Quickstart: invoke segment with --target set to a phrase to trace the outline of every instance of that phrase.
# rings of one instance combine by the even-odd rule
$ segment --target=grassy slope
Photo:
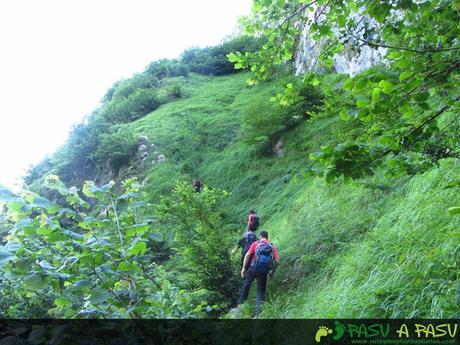
[[[261,216],[263,228],[268,230],[280,252],[282,265],[274,281],[270,283],[269,300],[266,304],[262,317],[451,317],[459,315],[458,236],[453,236],[459,219],[447,216],[446,208],[459,201],[458,192],[442,189],[447,181],[460,178],[460,170],[453,161],[447,161],[440,167],[408,181],[390,181],[378,175],[368,182],[375,184],[389,184],[390,189],[369,188],[365,183],[340,183],[328,185],[318,178],[304,178],[308,153],[327,141],[330,134],[330,123],[337,119],[325,119],[303,124],[284,136],[286,154],[282,157],[255,157],[248,146],[240,141],[239,132],[244,107],[262,96],[268,100],[273,88],[269,83],[249,89],[244,82],[248,75],[241,74],[233,76],[217,77],[192,76],[186,79],[186,98],[166,105],[131,125],[137,134],[146,134],[169,160],[149,170],[147,188],[152,198],[170,191],[176,179],[200,177],[209,186],[223,188],[232,193],[224,204],[226,227],[236,235],[242,231],[241,219],[245,217],[249,208],[254,207]],[[247,316],[245,309],[239,317]]]

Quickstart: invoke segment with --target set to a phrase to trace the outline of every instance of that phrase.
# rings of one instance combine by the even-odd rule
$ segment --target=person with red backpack
[[[252,209],[250,209],[247,224],[247,231],[257,231],[259,224],[260,221],[258,216],[254,210]]]
[[[241,276],[244,280],[241,294],[237,305],[244,303],[248,297],[251,285],[254,280],[257,280],[257,290],[256,313],[257,315],[265,299],[267,276],[272,278],[279,264],[279,257],[276,247],[268,241],[268,235],[267,231],[260,231],[260,239],[251,245],[244,258],[243,264],[241,272]]]

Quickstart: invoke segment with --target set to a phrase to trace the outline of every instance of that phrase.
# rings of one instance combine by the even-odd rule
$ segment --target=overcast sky
[[[250,13],[251,0],[35,0],[0,1],[0,184],[12,186],[31,164],[37,163],[64,142],[71,126],[95,109],[107,89],[116,81],[143,70],[149,62],[165,57],[177,57],[187,47],[214,45],[235,31],[238,17]]]

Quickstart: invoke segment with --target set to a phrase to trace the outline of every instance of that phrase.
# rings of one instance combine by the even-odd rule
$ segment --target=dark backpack
[[[252,264],[253,271],[266,273],[273,268],[273,264],[274,256],[273,247],[271,244],[259,241],[256,248],[255,253],[255,259]]]
[[[193,185],[195,189],[196,192],[200,192],[201,191],[201,187],[202,187],[201,181],[197,180],[195,180]]]
[[[242,247],[242,256],[244,256],[248,251],[252,244],[253,243],[257,241],[257,238],[255,232],[246,232],[243,238]]]
[[[256,231],[258,228],[260,223],[259,221],[259,217],[256,215],[254,215],[252,222],[249,226],[249,229],[252,231]]]

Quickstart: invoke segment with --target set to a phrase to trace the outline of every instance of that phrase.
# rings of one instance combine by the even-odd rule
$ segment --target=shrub
[[[36,165],[29,168],[24,178],[24,182],[27,186],[28,185],[32,184],[35,180],[37,180],[41,178],[45,175],[50,172],[53,167],[52,161],[50,157],[47,157]]]
[[[117,125],[111,128],[110,132],[101,134],[100,138],[100,142],[94,155],[94,160],[98,166],[103,166],[108,161],[112,169],[117,173],[121,167],[129,163],[130,159],[134,157],[136,150],[136,141],[133,132],[125,130]]]
[[[155,76],[147,73],[138,73],[129,78],[118,81],[107,91],[102,100],[104,104],[105,103],[109,102],[113,99],[119,98],[123,98],[127,97],[133,93],[138,89],[145,89],[154,88],[158,87],[159,81]]]
[[[161,60],[155,61],[149,64],[145,69],[145,74],[153,76],[161,80],[168,77],[187,76],[188,72],[187,67],[182,63],[177,60],[163,59]]]
[[[114,98],[108,103],[101,108],[100,113],[102,117],[103,117],[112,123],[126,123],[134,121],[144,116],[158,108],[162,103],[159,98],[157,89],[138,89],[125,98]]]
[[[184,92],[182,81],[180,78],[173,78],[171,79],[167,79],[162,81],[162,83],[160,93],[162,96],[161,98],[165,100],[166,103],[169,100],[179,98],[183,96]]]
[[[150,225],[151,208],[135,180],[126,180],[120,188],[122,193],[114,193],[113,182],[100,187],[90,181],[86,182],[81,193],[74,187],[68,188],[55,176],[49,176],[44,183],[47,188],[59,193],[63,202],[52,201],[29,191],[18,195],[0,187],[0,207],[5,207],[5,213],[0,219],[0,228],[5,227],[9,229],[9,237],[5,244],[0,244],[0,292],[2,299],[0,306],[0,318],[179,318],[204,316],[203,308],[207,308],[205,296],[201,291],[182,291],[169,279],[170,275],[162,266],[155,261],[156,254],[149,245],[153,241],[161,241],[165,236]],[[91,201],[92,210],[84,199]]]
[[[285,131],[294,128],[303,120],[310,118],[311,114],[317,111],[322,103],[322,97],[319,90],[307,84],[302,84],[296,78],[287,84],[288,86],[283,94],[279,94],[272,98],[272,102],[268,102],[265,95],[260,97],[254,102],[247,106],[243,115],[243,133],[244,141],[249,144],[254,145],[257,151],[266,153],[270,152],[273,147]]]
[[[95,165],[92,157],[96,151],[99,144],[99,138],[101,134],[108,132],[109,124],[94,113],[83,121],[72,128],[67,141],[56,153],[52,159],[52,163],[56,168],[57,174],[62,178],[65,183],[73,184],[91,178],[95,172]]]
[[[113,97],[116,98],[128,97],[138,89],[145,89],[154,88],[158,87],[158,79],[151,75],[144,73],[139,73],[128,79],[121,81],[117,86],[113,94]]]
[[[227,55],[235,51],[256,51],[262,44],[262,39],[257,39],[245,36],[233,38],[214,47],[198,48],[191,48],[186,50],[182,53],[180,61],[189,66],[190,71],[207,75],[223,75],[240,72],[234,69],[234,64],[228,61]]]
[[[224,229],[220,214],[220,202],[227,193],[217,189],[210,189],[205,186],[201,193],[196,193],[190,184],[184,183],[177,183],[172,196],[168,198],[164,198],[158,208],[160,218],[166,229],[175,228],[176,246],[179,255],[173,265],[179,273],[182,281],[186,284],[187,290],[194,290],[198,288],[204,288],[213,293],[207,298],[211,298],[208,302],[224,308],[231,302],[236,300],[238,289],[238,281],[232,271],[232,264],[228,244],[230,239],[228,234]]]

